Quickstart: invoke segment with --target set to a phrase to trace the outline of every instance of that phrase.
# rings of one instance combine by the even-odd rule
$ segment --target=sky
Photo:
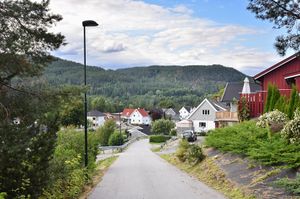
[[[51,53],[61,58],[83,63],[83,33],[82,20],[94,20],[100,25],[96,27],[87,27],[86,33],[87,41],[87,64],[108,69],[114,69],[138,66],[161,65],[204,65],[219,64],[237,69],[248,75],[253,75],[285,58],[278,55],[274,47],[275,36],[282,34],[283,30],[272,29],[273,24],[255,18],[255,15],[246,9],[248,0],[116,0],[52,0],[50,4],[51,12],[62,15],[64,19],[54,27],[52,31],[61,33],[66,36],[67,45]]]

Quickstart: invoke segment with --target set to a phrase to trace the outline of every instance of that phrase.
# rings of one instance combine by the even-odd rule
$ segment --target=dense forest
[[[151,108],[156,107],[173,107],[178,108],[183,105],[196,106],[206,96],[216,92],[221,88],[223,88],[226,82],[242,81],[245,76],[244,74],[232,68],[219,65],[193,65],[189,66],[159,66],[137,67],[114,70],[106,70],[99,67],[87,66],[87,81],[90,87],[89,96],[102,96],[108,99],[108,103],[113,103],[113,109],[121,109],[126,106]],[[65,84],[80,85],[83,83],[83,65],[75,62],[64,60],[58,58],[47,67],[44,73],[44,77],[49,81],[51,85],[61,85]]]

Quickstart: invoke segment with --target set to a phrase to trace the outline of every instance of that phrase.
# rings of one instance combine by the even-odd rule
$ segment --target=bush
[[[108,142],[110,146],[119,146],[123,145],[124,141],[123,134],[120,134],[122,133],[115,131],[117,132],[115,132],[110,136],[109,141],[110,142]]]
[[[274,129],[272,130],[277,130],[278,133],[282,128],[280,130],[280,127],[283,127],[284,125],[288,120],[288,119],[287,115],[277,110],[275,110],[264,114],[260,116],[257,123],[255,124],[259,127],[263,128],[270,127],[271,129],[277,126],[279,127],[279,130],[278,129]]]
[[[294,119],[288,122],[285,126],[281,132],[282,137],[289,141],[291,143],[300,143],[300,111],[298,108],[294,114]]]
[[[174,129],[173,128],[170,132],[171,137],[172,136],[176,136],[177,135],[177,131]]]
[[[182,140],[179,145],[179,147],[176,152],[176,156],[181,162],[185,162],[186,160],[191,164],[195,164],[201,161],[205,158],[205,155],[204,155],[201,147],[197,145],[193,144],[190,145],[187,140]]]
[[[270,138],[268,136],[268,130],[264,128],[257,127],[253,121],[249,122],[245,122],[234,126],[217,129],[208,135],[206,139],[206,145],[219,149],[221,151],[230,152],[247,156],[251,159],[255,160],[265,165],[283,165],[289,168],[296,168],[300,166],[300,144],[289,144],[286,140],[281,138],[280,134],[276,134]]]
[[[95,168],[95,164],[96,156],[98,151],[99,139],[99,134],[96,132],[88,132],[88,157],[89,163],[87,168],[84,167],[84,133],[81,131],[79,132],[73,129],[66,129],[66,130],[58,132],[57,146],[56,146],[53,158],[50,162],[50,183],[46,189],[44,190],[43,194],[40,198],[51,198],[55,199],[72,198],[77,198],[80,194],[85,183],[89,180],[91,175]]]
[[[276,182],[275,184],[280,187],[286,188],[285,189],[289,192],[290,192],[294,194],[300,194],[300,175],[298,174],[295,179],[291,179],[287,178],[281,179],[277,181]]]
[[[173,122],[169,120],[161,119],[157,120],[152,123],[151,129],[151,132],[155,134],[162,134],[169,135],[172,128],[173,129],[175,126],[174,122]]]
[[[98,134],[99,132],[100,138],[99,136],[100,145],[103,146],[108,146],[109,144],[109,140],[110,136],[114,133],[116,124],[115,123],[113,120],[107,120],[102,127],[97,130]]]
[[[0,192],[0,199],[5,199],[7,195],[5,192]]]
[[[171,137],[172,136],[164,135],[151,135],[149,139],[150,142],[155,143],[161,143],[166,141],[170,139]]]

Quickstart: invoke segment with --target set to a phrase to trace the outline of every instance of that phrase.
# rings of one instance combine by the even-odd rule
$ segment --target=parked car
[[[190,142],[193,142],[197,140],[197,138],[196,134],[192,131],[188,130],[190,131],[184,131],[182,134],[182,139],[185,139]]]

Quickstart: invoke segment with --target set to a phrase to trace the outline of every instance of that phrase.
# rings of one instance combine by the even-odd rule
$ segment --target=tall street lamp
[[[91,20],[87,20],[82,22],[83,27],[84,39],[84,84],[86,87],[86,27],[94,26],[98,26],[98,25],[95,21]],[[84,97],[84,108],[85,128],[85,163],[85,167],[87,167],[88,163],[88,146],[87,123],[87,94],[85,90]]]

